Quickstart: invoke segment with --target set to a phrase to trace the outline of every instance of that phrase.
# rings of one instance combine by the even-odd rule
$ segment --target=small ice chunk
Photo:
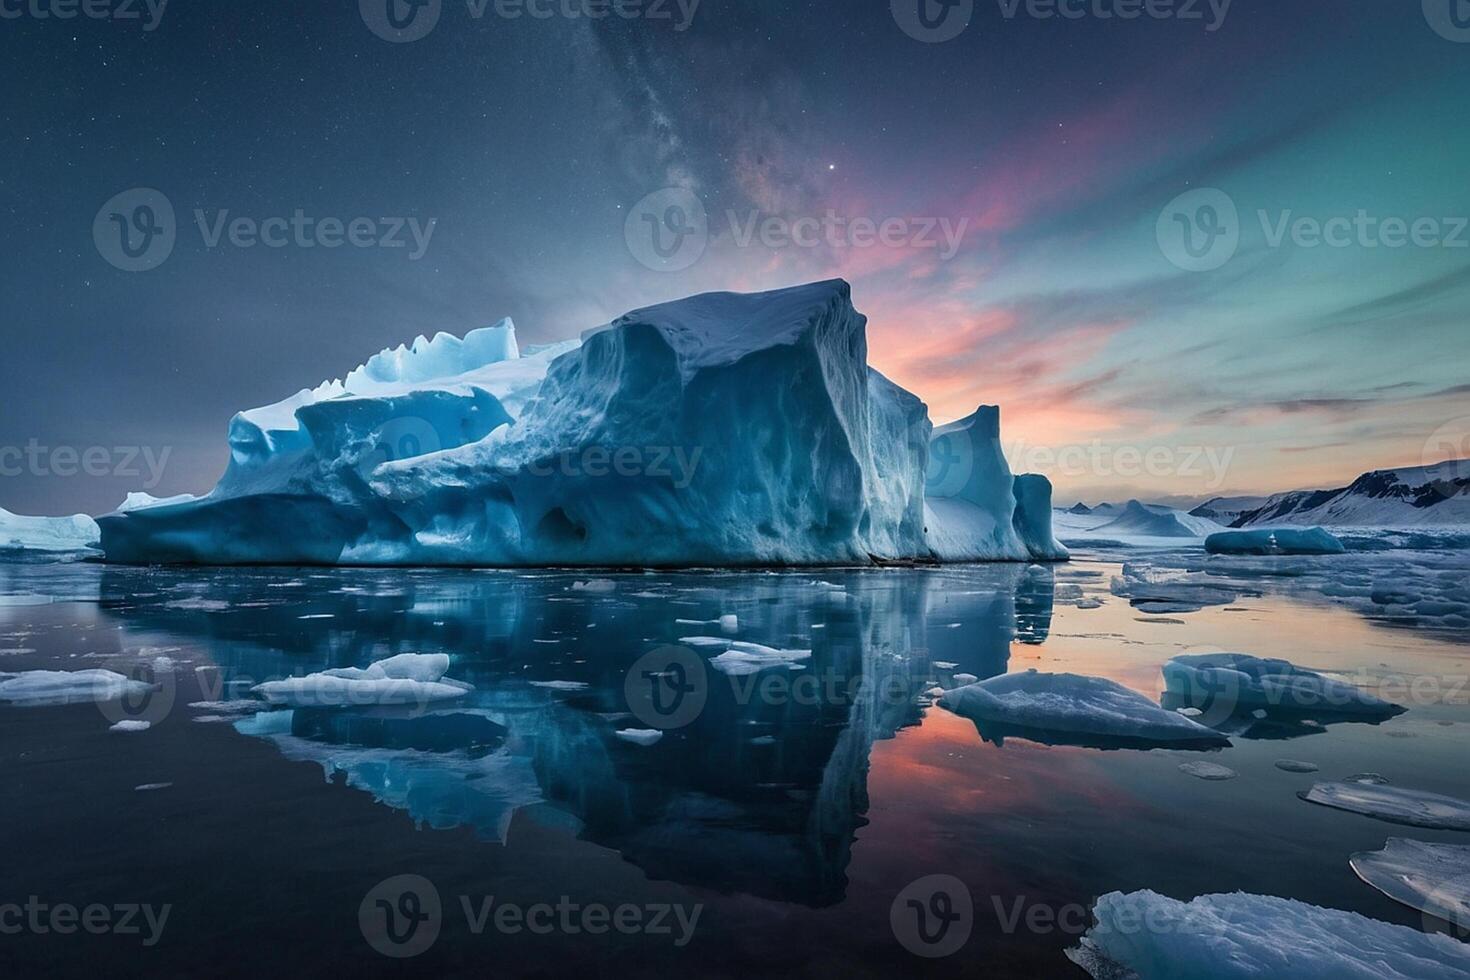
[[[451,663],[447,654],[401,654],[371,664],[366,668],[336,668],[305,676],[263,683],[251,689],[273,704],[285,704],[294,707],[314,707],[417,704],[460,697],[474,688],[470,685],[444,677]]]
[[[1319,907],[1284,898],[1243,893],[1204,895],[1185,903],[1150,891],[1127,893],[1113,892],[1098,899],[1093,909],[1096,923],[1083,938],[1080,947],[1067,950],[1067,956],[1095,978],[1135,977],[1139,980],[1171,980],[1182,976],[1206,980],[1257,980],[1288,976],[1296,980],[1463,980],[1470,972],[1470,946],[1444,935],[1429,935],[1412,928],[1376,921],[1354,913]]]
[[[1394,900],[1464,929],[1470,929],[1470,846],[1423,842],[1400,838],[1389,838],[1383,850],[1352,854],[1349,864],[1362,880]]]
[[[1298,794],[1301,799],[1319,804],[1365,815],[1389,822],[1434,829],[1455,830],[1470,830],[1470,802],[1455,797],[1364,782],[1318,782],[1311,789]]]
[[[795,661],[809,659],[813,652],[809,649],[779,649],[745,641],[730,641],[729,649],[709,662],[712,667],[730,676],[740,676],[752,674],[768,668],[781,667],[798,670],[800,666]]]
[[[155,791],[168,788],[172,786],[173,782],[161,782],[157,783],[152,783],[144,784],[134,787],[134,791],[141,792]]]
[[[678,639],[679,643],[698,649],[715,647],[724,648],[730,645],[731,641],[725,638],[701,636],[685,636]]]
[[[124,733],[140,733],[148,730],[153,726],[150,721],[138,719],[126,719],[117,722],[110,727],[109,731]]]
[[[1357,783],[1364,783],[1372,785],[1387,785],[1391,782],[1388,778],[1380,774],[1371,772],[1352,774],[1344,778],[1342,782]]]
[[[977,675],[966,673],[957,673],[952,675],[952,679],[957,686],[965,686],[975,684],[979,679]]]
[[[1225,766],[1205,761],[1193,761],[1180,764],[1178,768],[1185,773],[1200,779],[1212,781],[1220,781],[1232,779],[1238,776],[1237,772]]]
[[[580,591],[592,593],[609,593],[616,590],[616,582],[610,579],[590,579],[592,580],[574,582],[571,587],[571,591]]]
[[[1299,773],[1311,773],[1319,770],[1318,766],[1309,762],[1285,759],[1275,761],[1275,767],[1286,772]]]
[[[92,702],[102,702],[140,696],[153,690],[153,685],[103,668],[75,672],[40,670],[17,673],[0,673],[0,702],[21,706],[54,706]]]
[[[590,687],[586,682],[563,680],[530,681],[531,686],[560,691],[581,691],[586,690]]]
[[[739,629],[739,623],[737,615],[733,614],[727,614],[719,617],[718,623],[722,631],[732,635],[737,633]]]
[[[663,737],[664,732],[654,729],[623,729],[615,732],[615,736],[622,740],[642,746],[650,746],[658,742]]]

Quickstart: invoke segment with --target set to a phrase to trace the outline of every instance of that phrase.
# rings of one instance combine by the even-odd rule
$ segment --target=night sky
[[[148,447],[163,475],[66,476],[29,467],[0,477],[0,506],[18,513],[106,512],[129,490],[205,492],[224,468],[230,415],[340,375],[383,347],[514,317],[522,344],[564,340],[632,308],[712,289],[758,290],[842,275],[870,321],[871,362],[927,401],[937,422],[998,402],[1014,465],[1050,471],[1038,450],[1086,446],[1104,465],[1050,469],[1061,501],[1138,493],[1156,498],[1336,485],[1371,467],[1431,462],[1446,432],[1470,431],[1470,179],[1470,9],[1451,17],[1450,0],[1250,0],[1192,4],[1191,17],[1104,17],[1129,0],[1088,0],[1077,18],[1035,17],[1003,0],[929,8],[949,41],[919,29],[912,0],[768,0],[644,1],[638,19],[566,17],[562,0],[540,0],[553,16],[511,18],[455,0],[417,10],[391,0],[421,39],[386,40],[386,0],[245,3],[173,0],[156,20],[144,0],[87,0],[97,10],[141,15],[138,19],[36,16],[81,0],[0,0],[0,325],[0,447]],[[702,253],[660,263],[636,242],[643,217],[692,198],[706,213]],[[821,218],[892,225],[890,241],[859,243],[858,224],[800,245],[744,231],[751,220]],[[261,228],[300,212],[313,231],[264,243],[223,230],[237,217]],[[1114,462],[1118,448],[1161,449],[1175,462],[1139,475]],[[1229,455],[1228,472],[1187,471],[1185,454],[1206,446]],[[1338,224],[1336,245],[1280,229],[1304,217]],[[144,222],[128,241],[146,250],[136,262],[120,252],[111,213]],[[159,194],[176,215],[171,253],[154,263],[160,219]],[[1389,218],[1417,230],[1418,241],[1396,241]],[[1193,256],[1169,235],[1191,227]]]

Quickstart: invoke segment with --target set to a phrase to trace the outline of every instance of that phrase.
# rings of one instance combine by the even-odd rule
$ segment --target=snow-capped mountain
[[[1215,521],[1225,525],[1229,525],[1246,513],[1256,510],[1266,505],[1268,496],[1245,496],[1215,497],[1189,511],[1190,515]]]
[[[1273,495],[1258,507],[1240,514],[1231,526],[1246,527],[1276,524],[1409,527],[1452,526],[1470,524],[1470,460],[1452,460],[1430,466],[1370,471],[1359,477],[1347,487],[1333,490],[1303,490]]]

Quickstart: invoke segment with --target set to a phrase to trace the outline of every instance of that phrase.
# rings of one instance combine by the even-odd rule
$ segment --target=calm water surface
[[[1118,556],[1094,552],[1063,566],[631,574],[448,570],[140,569],[82,565],[0,565],[0,672],[101,667],[157,682],[146,703],[0,708],[0,902],[170,906],[156,944],[142,934],[0,935],[6,976],[258,976],[262,974],[592,976],[909,975],[1084,976],[1065,959],[1099,894],[1147,887],[1178,898],[1231,890],[1286,896],[1420,928],[1421,916],[1359,883],[1346,859],[1407,830],[1296,799],[1314,780],[1375,771],[1399,786],[1469,796],[1470,646],[1457,614],[1418,617],[1381,603],[1343,602],[1343,582],[1399,582],[1453,599],[1464,572],[1449,555],[1351,556],[1340,566],[1202,565],[1176,554]],[[1384,724],[1235,721],[1232,748],[1210,752],[1049,747],[1018,737],[984,740],[974,724],[931,704],[934,688],[1030,668],[1105,676],[1156,699],[1171,655],[1239,650],[1341,673],[1411,707]],[[372,662],[403,652],[450,654],[450,676],[475,686],[465,698],[428,708],[296,708],[254,713],[196,703],[248,699],[255,682]],[[721,647],[683,643],[695,708],[650,746],[614,734],[650,727],[641,658],[695,635],[812,651],[809,658],[734,677],[706,665]],[[960,879],[974,900],[967,941],[946,958],[917,958],[890,918],[897,897],[915,881],[939,873]],[[381,883],[405,874],[429,881],[441,909],[411,959],[388,958],[363,933]],[[634,907],[625,930],[499,928],[476,912],[490,906]],[[1210,783],[1182,773],[1180,762],[1202,759],[1230,766],[1239,777]],[[146,733],[114,734],[108,725],[130,714],[155,722]],[[1290,774],[1273,765],[1284,757],[1316,763],[1320,774]],[[1456,833],[1412,831],[1415,839],[1465,843]],[[430,913],[391,894],[394,914]],[[1137,581],[1162,582],[1143,600]]]

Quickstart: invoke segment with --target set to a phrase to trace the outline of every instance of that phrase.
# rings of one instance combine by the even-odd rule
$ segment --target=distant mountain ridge
[[[1230,525],[1237,528],[1277,524],[1359,526],[1449,526],[1470,524],[1470,460],[1452,460],[1429,466],[1376,470],[1364,473],[1346,487],[1328,490],[1298,490],[1270,496],[1258,507],[1241,512]],[[1213,500],[1192,511],[1199,517],[1201,509],[1215,509]]]

